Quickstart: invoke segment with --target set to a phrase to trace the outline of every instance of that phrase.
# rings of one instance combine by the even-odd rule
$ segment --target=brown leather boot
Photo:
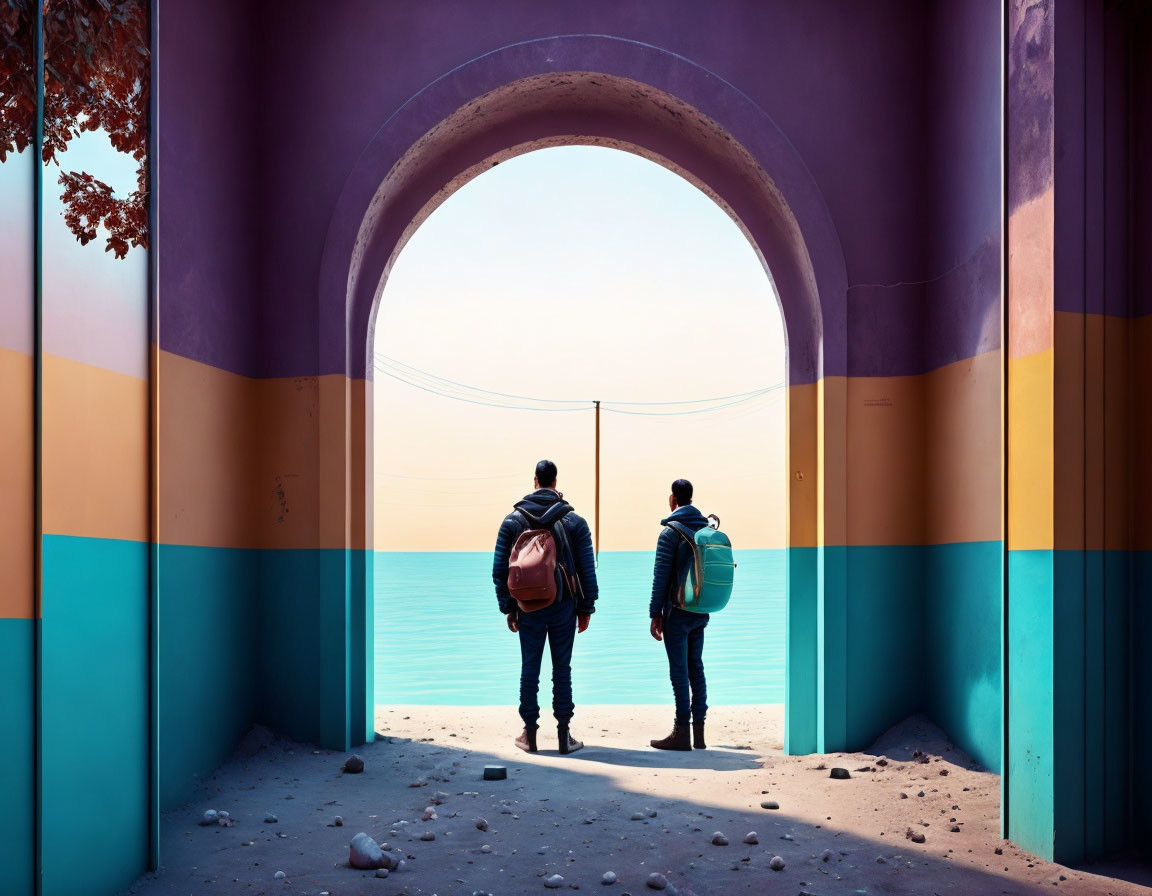
[[[706,749],[705,736],[705,722],[692,722],[693,745],[695,749]]]
[[[526,727],[518,737],[514,741],[516,747],[526,752],[533,753],[537,752],[537,729],[534,728],[530,729]]]
[[[583,748],[584,744],[573,737],[572,736],[568,725],[559,725],[558,729],[559,751],[563,756],[577,751]]]
[[[664,750],[690,751],[692,748],[690,740],[689,730],[687,726],[676,724],[669,736],[663,739],[650,741],[650,745],[654,748]]]

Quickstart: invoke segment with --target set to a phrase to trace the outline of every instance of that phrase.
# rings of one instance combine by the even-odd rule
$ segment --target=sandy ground
[[[367,764],[362,775],[341,774],[343,755],[254,733],[240,753],[211,780],[204,797],[162,818],[162,870],[139,879],[128,892],[142,896],[224,893],[349,896],[355,894],[498,895],[584,890],[641,896],[653,871],[667,877],[667,893],[702,896],[729,894],[1029,894],[1148,894],[1149,870],[1120,865],[1074,870],[1037,860],[998,837],[999,777],[977,769],[924,719],[911,719],[884,736],[869,753],[790,757],[781,753],[782,706],[720,707],[710,713],[708,750],[676,753],[653,751],[646,742],[671,728],[667,707],[579,707],[573,730],[588,746],[567,758],[556,753],[554,730],[542,727],[541,753],[528,756],[511,745],[520,723],[512,708],[407,706],[379,709],[377,742],[357,750]],[[349,839],[361,830],[391,847],[407,866],[384,879],[347,867]],[[230,811],[234,827],[197,825],[204,809]],[[482,781],[486,764],[506,765],[507,781]],[[830,779],[833,765],[850,769],[851,780]],[[439,792],[436,820],[420,820]],[[544,878],[561,874],[561,889],[545,889]],[[712,845],[714,832],[726,834],[730,846]],[[768,867],[774,855],[786,862],[781,872]],[[600,883],[609,870],[620,878],[613,886]],[[911,842],[910,832],[924,833],[925,843]],[[760,808],[768,799],[779,802],[779,810]],[[477,830],[476,819],[487,819],[488,831]],[[758,844],[743,842],[754,830]]]

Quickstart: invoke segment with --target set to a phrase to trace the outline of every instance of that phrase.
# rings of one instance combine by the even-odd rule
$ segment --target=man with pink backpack
[[[588,525],[563,498],[557,487],[557,467],[552,461],[542,460],[536,466],[533,492],[523,498],[501,524],[495,549],[492,575],[499,606],[509,630],[519,634],[522,658],[519,711],[525,726],[515,745],[526,752],[537,752],[539,674],[546,640],[550,648],[553,670],[553,707],[558,726],[559,753],[568,754],[584,746],[570,734],[570,722],[574,711],[571,676],[571,658],[575,633],[587,630],[598,594],[593,543]]]

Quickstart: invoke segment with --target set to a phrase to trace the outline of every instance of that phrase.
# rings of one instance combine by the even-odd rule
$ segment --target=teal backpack
[[[679,522],[668,522],[669,526],[681,535],[693,549],[694,559],[693,565],[684,587],[682,609],[694,613],[707,614],[723,610],[732,595],[735,565],[730,539],[717,528],[705,526],[694,533]]]

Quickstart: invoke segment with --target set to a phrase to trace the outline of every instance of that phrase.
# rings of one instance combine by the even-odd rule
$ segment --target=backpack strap
[[[584,595],[582,583],[576,566],[574,553],[571,546],[563,519],[572,508],[568,509],[553,524],[552,530],[561,549],[560,553],[563,560],[560,565],[561,570],[567,584],[569,592],[576,602],[578,606],[584,602]]]
[[[702,589],[702,571],[699,559],[699,548],[695,540],[694,534],[685,526],[679,522],[670,520],[667,524],[669,528],[681,535],[688,544],[692,552],[693,562],[691,571],[693,576],[695,593],[699,594]]]

